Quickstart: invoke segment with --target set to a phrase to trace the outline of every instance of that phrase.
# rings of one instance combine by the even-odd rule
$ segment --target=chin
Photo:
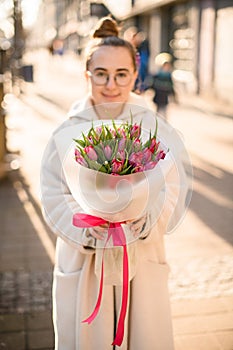
[[[122,98],[119,96],[104,96],[102,100],[105,102],[121,102]]]
[[[121,97],[116,97],[118,98],[111,98],[105,99],[104,98],[103,103],[117,103],[121,104],[126,102],[126,99]]]

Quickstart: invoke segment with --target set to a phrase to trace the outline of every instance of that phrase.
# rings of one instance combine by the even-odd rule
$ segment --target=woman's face
[[[133,89],[137,74],[134,69],[132,58],[127,48],[110,46],[101,46],[93,53],[87,74],[91,82],[91,91],[94,104],[99,104],[117,102],[123,103],[127,101],[130,93]]]

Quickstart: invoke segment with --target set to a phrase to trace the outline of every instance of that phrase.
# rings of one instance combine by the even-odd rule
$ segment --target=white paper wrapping
[[[93,124],[89,122],[67,128],[61,131],[55,139],[56,145],[61,159],[66,180],[70,190],[74,198],[82,208],[85,213],[100,217],[111,222],[120,222],[135,219],[140,217],[150,210],[154,203],[165,182],[165,178],[172,166],[173,162],[168,151],[165,159],[159,161],[155,168],[147,171],[127,175],[117,176],[96,171],[82,166],[76,162],[74,154],[75,146],[74,138],[81,138],[82,131],[85,135]],[[103,121],[96,121],[93,126],[102,125]],[[144,137],[148,137],[149,131],[144,132]],[[111,125],[111,121],[104,121],[105,124]],[[117,121],[118,124],[122,124],[122,121]]]

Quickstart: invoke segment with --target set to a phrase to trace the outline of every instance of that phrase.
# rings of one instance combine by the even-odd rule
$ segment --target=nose
[[[115,76],[113,75],[109,75],[108,78],[106,85],[106,86],[108,89],[112,89],[116,87],[116,85]]]

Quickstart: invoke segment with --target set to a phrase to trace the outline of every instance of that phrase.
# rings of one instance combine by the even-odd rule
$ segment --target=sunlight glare
[[[41,0],[22,0],[21,6],[22,8],[23,20],[23,24],[25,28],[32,27],[35,22],[37,18],[38,12],[40,6]]]

